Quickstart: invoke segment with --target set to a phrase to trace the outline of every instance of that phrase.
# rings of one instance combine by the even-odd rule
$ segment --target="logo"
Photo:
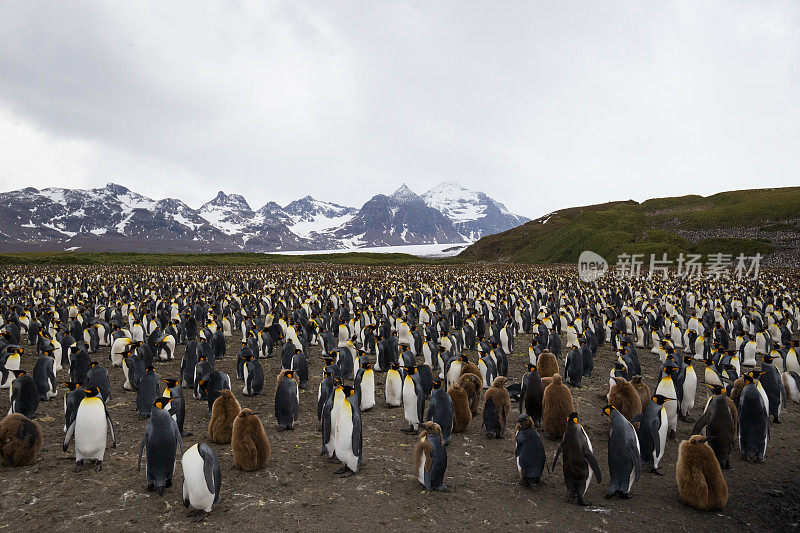
[[[593,282],[603,277],[607,272],[609,268],[607,261],[597,253],[588,250],[582,252],[579,257],[578,264],[578,274],[580,279],[585,282]]]

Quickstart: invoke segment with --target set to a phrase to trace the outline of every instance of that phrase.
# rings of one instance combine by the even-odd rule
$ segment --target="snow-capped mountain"
[[[481,192],[473,191],[453,182],[443,182],[425,193],[422,197],[426,204],[440,212],[451,221],[456,230],[470,241],[474,241],[485,235],[502,232],[527,222],[528,218],[510,213],[504,205]]]
[[[221,192],[196,210],[177,199],[154,200],[111,182],[106,187],[86,190],[57,188],[41,189],[27,188],[0,194],[0,243],[6,251],[49,250],[113,251],[272,251],[344,249],[372,246],[469,242],[483,235],[514,227],[528,219],[511,214],[502,205],[482,193],[472,191],[451,183],[444,183],[419,196],[404,184],[389,196],[379,194],[367,201],[360,209],[323,201],[307,196],[283,206],[270,201],[255,212],[242,195]]]
[[[334,232],[341,241],[354,246],[389,246],[407,244],[449,243],[462,243],[466,240],[454,228],[451,222],[440,212],[428,206],[423,200],[404,184],[390,196],[377,195],[370,199],[352,219]]]

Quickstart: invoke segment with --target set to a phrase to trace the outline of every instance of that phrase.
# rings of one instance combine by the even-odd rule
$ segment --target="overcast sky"
[[[176,2],[44,2],[8,0],[0,3],[0,190],[46,186],[95,187],[113,181],[155,198],[178,196],[196,208],[221,190],[243,194],[255,209],[272,200],[282,204],[305,195],[358,207],[375,193],[390,193],[404,181],[419,194],[445,179],[484,191],[516,212],[533,218],[562,207],[619,199],[716,192],[736,188],[800,185],[800,2],[633,1],[629,2],[429,2],[364,1],[360,2]]]

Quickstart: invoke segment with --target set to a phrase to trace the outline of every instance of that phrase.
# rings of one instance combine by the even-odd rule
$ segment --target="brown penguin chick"
[[[643,413],[649,404],[652,395],[648,385],[643,382],[641,375],[637,375],[632,377],[631,383],[636,390],[640,398],[641,402],[641,409]]]
[[[8,415],[0,421],[0,464],[11,466],[26,466],[35,463],[42,446],[42,433],[38,422],[34,421],[19,413],[8,414]]]
[[[507,378],[503,376],[498,376],[493,382],[491,387],[486,391],[485,398],[483,416],[483,425],[486,430],[486,434],[488,438],[502,438],[505,432],[507,417],[510,410],[510,396],[505,386]]]
[[[541,378],[542,380],[542,384],[543,390],[552,383],[553,377],[551,376],[552,377]]]
[[[483,380],[481,376],[470,373],[466,373],[461,376],[458,382],[466,392],[470,403],[470,410],[473,416],[477,415],[483,391]]]
[[[541,378],[548,378],[559,372],[558,362],[554,354],[552,354],[549,350],[545,350],[538,356],[537,363],[537,370],[539,373]]]
[[[699,510],[719,510],[724,508],[728,500],[728,489],[718,461],[712,449],[706,442],[707,438],[700,435],[694,435],[688,440],[682,441],[679,447],[676,469],[676,477],[680,499],[684,504]]]
[[[543,413],[541,426],[549,437],[555,440],[563,437],[567,424],[568,415],[575,411],[571,393],[568,387],[562,383],[562,378],[558,373],[552,376],[552,382],[545,388],[543,396]]]
[[[232,446],[234,467],[246,471],[253,471],[262,468],[270,457],[270,445],[262,424],[256,413],[246,407],[240,411],[233,424],[231,444]]]
[[[738,405],[743,390],[745,385],[744,374],[733,382],[733,388],[731,391],[730,397],[735,405]]]
[[[425,485],[424,473],[430,469],[432,464],[431,457],[433,450],[433,446],[431,442],[427,437],[430,435],[433,439],[437,437],[441,440],[441,429],[439,425],[431,421],[429,421],[420,426],[421,431],[418,439],[414,447],[414,472],[417,476],[420,482]]]
[[[224,389],[220,392],[220,396],[213,402],[211,418],[208,426],[209,441],[221,444],[229,444],[231,441],[232,432],[234,421],[241,410],[241,407],[231,390]]]
[[[478,366],[471,362],[467,361],[462,363],[461,372],[461,376],[466,375],[464,374],[470,373],[480,378],[481,380],[481,388],[482,386],[482,379],[480,371]]]
[[[470,406],[467,392],[464,389],[458,382],[447,391],[450,396],[453,403],[455,415],[452,432],[457,433],[464,432],[468,428],[472,418],[472,414],[470,410]]]
[[[609,403],[622,413],[630,422],[634,416],[641,414],[642,410],[641,399],[633,384],[621,377],[617,377],[614,384],[611,388],[609,394]]]

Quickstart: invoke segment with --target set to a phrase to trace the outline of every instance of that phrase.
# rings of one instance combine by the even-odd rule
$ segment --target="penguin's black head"
[[[146,368],[146,372],[150,373],[154,373],[155,372],[155,368],[153,366],[149,366]]]
[[[394,362],[390,362],[389,364],[389,368],[396,371],[399,370],[400,367],[399,367],[398,363]]]
[[[442,385],[442,380],[440,379],[436,379],[432,381],[432,385],[434,389],[440,389]]]
[[[765,354],[762,358],[763,362],[768,364],[772,363],[775,359],[774,357],[769,354]]]
[[[568,415],[567,416],[567,422],[570,423],[578,424],[579,422],[578,414],[577,412],[573,412]]]
[[[614,366],[615,370],[623,371],[626,370],[626,366],[623,364],[619,362],[616,362]]]
[[[750,384],[754,383],[755,379],[753,370],[744,375],[743,377],[745,384]]]
[[[347,385],[343,385],[342,387],[346,398],[352,397],[355,393],[356,392],[354,388],[354,387]]]
[[[89,364],[90,368],[93,368],[99,365],[100,364],[96,361],[91,361]]]
[[[610,417],[612,412],[614,409],[614,408],[611,404],[607,405],[603,408],[603,413]]]
[[[204,379],[202,379],[198,381],[198,386],[201,390],[205,390],[204,391],[208,389],[208,381]]]
[[[153,402],[153,406],[154,406],[160,409],[169,409],[169,404],[172,400],[172,398],[164,397],[158,397],[160,398],[156,398]]]
[[[22,377],[22,376],[26,375],[27,372],[23,370],[12,370],[12,371],[16,378]]]
[[[178,383],[176,379],[170,378],[162,379],[162,381],[166,384],[168,388],[172,388],[177,386]]]
[[[76,390],[80,387],[80,383],[76,382],[72,382],[71,381],[67,382],[60,382],[60,386],[61,385],[65,387],[70,391],[72,391]]]
[[[535,364],[531,363],[527,363],[527,368],[528,372],[533,372],[537,370],[537,366]]]
[[[294,379],[294,372],[290,370],[284,372],[284,377],[291,379]]]
[[[83,389],[87,397],[97,397],[100,393],[100,391],[98,387],[91,387],[89,388]]]
[[[725,392],[725,388],[723,386],[716,384],[709,384],[707,383],[708,388],[716,395],[722,394]]]

